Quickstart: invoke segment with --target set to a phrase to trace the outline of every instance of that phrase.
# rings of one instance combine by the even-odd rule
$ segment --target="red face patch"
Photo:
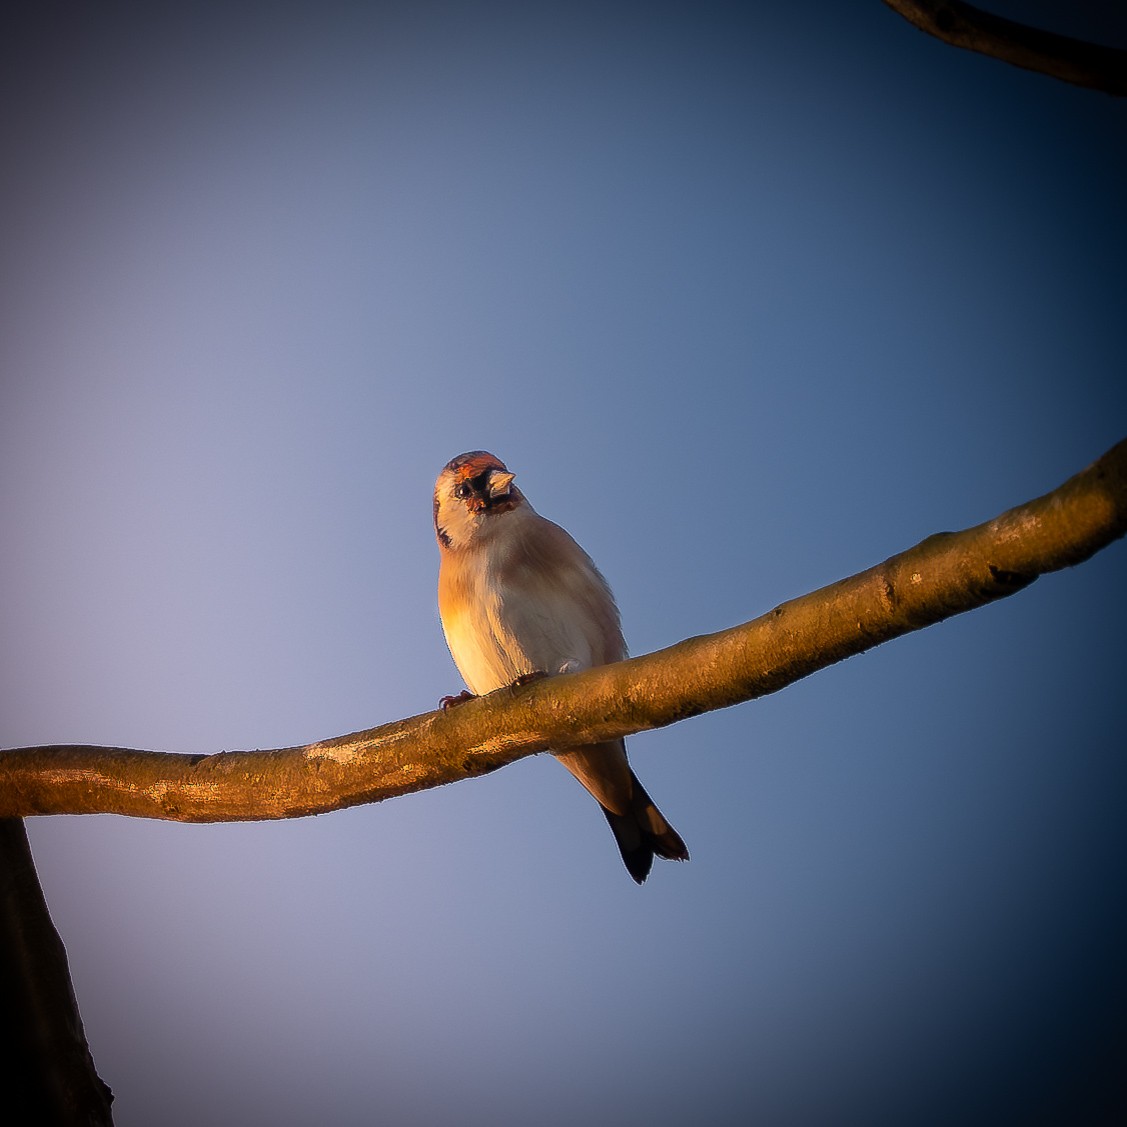
[[[454,470],[456,480],[460,482],[475,478],[493,469],[506,470],[505,465],[493,455],[482,451],[477,451],[459,457],[450,464],[450,468]]]

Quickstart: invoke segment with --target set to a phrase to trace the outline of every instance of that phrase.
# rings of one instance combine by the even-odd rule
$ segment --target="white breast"
[[[623,656],[613,599],[586,556],[563,531],[551,526],[565,551],[552,554],[553,565],[532,571],[525,567],[511,567],[509,553],[516,538],[500,537],[482,546],[460,577],[462,596],[455,605],[442,607],[442,625],[452,656],[470,690],[479,695],[512,683],[520,676],[541,670],[551,674],[574,671]],[[531,513],[510,515],[510,532],[519,520],[525,530],[535,533],[542,518]],[[609,633],[616,639],[608,653],[608,622],[614,622]]]
[[[586,668],[592,664],[591,642],[583,628],[580,610],[565,591],[539,591],[534,599],[527,590],[507,588],[485,577],[477,586],[472,605],[443,616],[443,626],[450,651],[463,678],[473,693],[481,694],[509,684],[521,676],[536,671],[555,673]]]

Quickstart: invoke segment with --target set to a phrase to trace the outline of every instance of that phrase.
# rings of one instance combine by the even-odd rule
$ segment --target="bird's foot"
[[[512,682],[509,689],[515,689],[544,678],[550,674],[543,670],[535,670],[528,673],[522,674]]]
[[[475,695],[467,690],[462,690],[459,694],[452,696],[445,696],[440,699],[439,704],[441,708],[444,712],[451,708],[470,700],[475,699]]]

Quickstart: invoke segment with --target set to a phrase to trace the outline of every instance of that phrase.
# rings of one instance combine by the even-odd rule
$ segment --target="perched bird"
[[[452,657],[472,693],[481,695],[538,674],[571,672],[620,660],[627,656],[618,611],[608,585],[588,555],[566,531],[537,513],[514,484],[514,476],[495,455],[475,450],[452,459],[437,476],[434,498],[434,523],[440,554],[438,601],[442,625]],[[558,752],[556,757],[598,801],[610,825],[629,873],[639,885],[649,875],[654,855],[673,860],[688,860],[685,844],[655,806],[629,766],[623,739]]]

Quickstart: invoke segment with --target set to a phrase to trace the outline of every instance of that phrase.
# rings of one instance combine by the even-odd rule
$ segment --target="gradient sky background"
[[[957,51],[920,34],[880,4],[586,4],[393,4],[56,6],[6,33],[1,81],[0,476],[3,746],[82,742],[199,752],[299,744],[425,711],[461,686],[438,627],[430,504],[434,475],[457,452],[486,447],[506,460],[535,506],[577,536],[613,584],[635,654],[740,622],[947,529],[971,526],[1054,487],[1127,434],[1127,103]],[[451,1125],[910,1124],[1091,1121],[1122,1093],[1127,1044],[1127,767],[1122,756],[1127,547],[1119,543],[1076,570],[819,674],[773,697],[633,739],[633,764],[694,857],[632,885],[597,807],[549,756],[534,757],[482,779],[366,808],[272,825],[189,826],[107,817],[33,819],[28,830],[100,1073],[114,1089],[117,1127],[210,1123]],[[1012,4],[993,8],[1127,47],[1127,20],[1100,4]]]

